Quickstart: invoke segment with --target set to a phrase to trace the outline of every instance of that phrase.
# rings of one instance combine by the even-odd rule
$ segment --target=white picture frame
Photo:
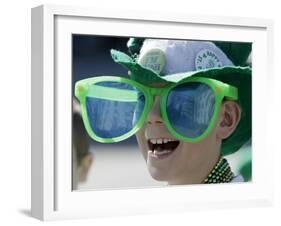
[[[267,107],[260,107],[259,100],[268,105],[272,103],[266,98],[270,95],[273,76],[272,72],[273,44],[273,24],[271,20],[247,18],[204,16],[176,14],[156,14],[148,12],[117,11],[113,9],[104,10],[90,8],[50,5],[44,5],[32,9],[32,187],[31,213],[33,217],[43,220],[49,220],[96,217],[167,212],[175,212],[200,209],[237,207],[251,207],[265,205],[271,205],[273,201],[273,178],[267,176],[272,169],[273,150],[270,149],[264,131],[267,132]],[[69,42],[72,33],[106,35],[178,38],[209,40],[245,41],[254,43],[252,56],[253,62],[253,131],[253,180],[249,183],[228,184],[207,186],[200,185],[154,188],[94,191],[80,192],[72,191],[71,182],[71,153],[63,150],[71,150],[71,67],[69,67],[71,60],[71,46]]]

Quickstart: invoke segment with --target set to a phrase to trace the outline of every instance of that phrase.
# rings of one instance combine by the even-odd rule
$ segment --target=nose
[[[148,115],[147,122],[149,124],[163,124],[163,120],[161,115],[160,104],[160,97],[158,96],[156,96],[154,102],[153,106],[151,110]]]

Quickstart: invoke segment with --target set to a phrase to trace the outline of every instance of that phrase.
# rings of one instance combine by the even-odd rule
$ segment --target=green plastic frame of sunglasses
[[[135,134],[144,124],[149,113],[153,106],[155,96],[160,96],[160,105],[161,115],[168,130],[177,139],[188,142],[197,142],[207,137],[214,127],[221,108],[221,104],[224,99],[229,100],[238,100],[238,91],[236,87],[227,84],[220,81],[208,78],[198,77],[188,77],[177,83],[171,83],[164,87],[158,88],[145,86],[133,80],[122,77],[108,76],[99,76],[78,81],[75,85],[75,95],[80,102],[83,121],[87,131],[90,137],[95,140],[102,143],[109,143],[118,142],[126,139]],[[215,109],[213,115],[207,128],[200,136],[193,138],[186,137],[176,132],[169,121],[166,109],[167,98],[170,90],[179,85],[184,83],[188,83],[190,82],[199,82],[208,85],[215,92]],[[111,138],[102,138],[96,135],[91,128],[88,117],[86,107],[86,97],[93,97],[111,100],[126,101],[130,102],[132,101],[136,101],[138,97],[136,91],[130,90],[122,90],[110,87],[95,86],[95,89],[89,89],[89,87],[100,82],[115,82],[126,83],[136,88],[144,94],[146,100],[142,115],[132,130],[122,136]]]

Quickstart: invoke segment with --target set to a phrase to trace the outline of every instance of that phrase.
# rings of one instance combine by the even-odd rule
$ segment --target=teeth
[[[171,152],[171,150],[167,150],[161,151],[154,150],[154,152],[152,152],[156,155],[163,155]]]
[[[167,154],[173,151],[171,150],[166,150],[160,151],[156,150],[152,151],[154,150],[148,150],[148,155],[152,154],[155,155],[159,155],[159,156]]]
[[[161,139],[157,139],[157,144],[162,144],[163,142],[163,140]]]
[[[169,138],[163,138],[165,139],[161,138],[153,138],[149,140],[151,141],[150,142],[153,144],[160,144],[167,143],[173,141],[177,141]]]

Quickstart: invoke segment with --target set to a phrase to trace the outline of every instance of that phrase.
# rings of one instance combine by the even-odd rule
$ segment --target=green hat
[[[251,146],[251,142],[247,142],[239,152],[237,158],[238,156],[238,161],[237,170],[238,174],[242,176],[244,179],[244,181],[251,181],[252,177],[252,157]]]
[[[217,42],[195,41],[174,40],[152,39],[130,39],[128,45],[131,56],[116,50],[111,50],[111,55],[114,61],[128,69],[130,75],[132,79],[146,85],[161,83],[176,83],[187,77],[195,76],[212,78],[234,86],[238,88],[238,103],[241,109],[241,119],[236,129],[231,136],[224,140],[223,139],[221,151],[224,156],[235,152],[246,142],[251,138],[251,107],[252,103],[251,92],[251,67],[244,67],[251,51],[251,43],[233,43]]]

